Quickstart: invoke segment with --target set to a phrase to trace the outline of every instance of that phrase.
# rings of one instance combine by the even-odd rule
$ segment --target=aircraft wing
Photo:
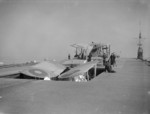
[[[0,77],[3,78],[7,77],[14,78],[15,76],[16,75],[21,73],[22,74],[33,77],[37,77],[41,78],[50,77],[48,78],[59,75],[66,67],[56,62],[52,61],[45,61],[43,62],[42,62],[32,66],[17,67],[13,67],[0,69]]]
[[[89,44],[72,44],[71,46],[75,48],[81,48],[86,49],[87,56],[89,54],[93,47],[94,46],[92,46]]]
[[[95,65],[99,62],[97,61],[91,61],[93,62],[88,62],[79,66],[78,66],[74,68],[73,68],[67,72],[64,73],[59,76],[59,78],[63,79],[64,78],[74,77],[79,75],[82,74],[86,73],[87,71],[93,67],[95,66],[93,65]]]
[[[27,66],[18,66],[20,67],[16,66],[12,66],[7,68],[4,67],[0,68],[0,78],[6,78],[7,77],[14,78],[16,74],[17,75],[18,74],[19,76],[20,71],[24,70],[30,67],[29,66],[29,65],[25,65]],[[32,65],[30,65],[30,66],[31,66]]]
[[[68,67],[75,67],[80,65],[86,63],[86,60],[75,59],[71,59],[69,60],[63,61],[62,64]]]
[[[86,60],[74,59],[70,59],[72,60],[67,60],[62,63],[63,64],[65,65],[70,64],[83,64],[87,61]]]
[[[53,77],[58,75],[63,71],[64,71],[66,67],[56,62],[52,61],[46,61],[42,62],[33,66],[32,66],[29,68],[25,70],[21,71],[21,73],[29,76],[42,78],[46,77],[50,77],[48,78]]]
[[[88,44],[73,44],[70,46],[77,48],[87,48],[88,46]]]

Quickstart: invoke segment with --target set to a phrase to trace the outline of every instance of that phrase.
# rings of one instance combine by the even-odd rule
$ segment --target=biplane
[[[7,69],[8,68],[0,69],[0,70],[4,70],[3,71],[3,72],[0,72],[0,78],[8,78],[21,79],[25,79],[42,80],[56,80],[54,81],[63,80],[71,80],[76,81],[74,80],[77,76],[84,75],[87,80],[88,79],[90,78],[86,76],[84,74],[88,74],[89,70],[94,68],[94,67],[97,63],[97,61],[90,62],[82,64],[74,68],[69,68],[55,61],[44,61],[42,62],[41,62],[31,66],[28,66],[21,68],[22,67],[14,68],[12,66],[11,71],[9,67],[9,71],[8,73]],[[6,69],[6,72],[4,72],[5,69]]]

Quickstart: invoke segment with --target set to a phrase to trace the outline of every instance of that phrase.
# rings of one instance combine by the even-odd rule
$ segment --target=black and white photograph
[[[0,114],[150,114],[150,0],[0,0]]]

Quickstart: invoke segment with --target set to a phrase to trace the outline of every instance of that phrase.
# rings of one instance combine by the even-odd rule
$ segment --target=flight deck
[[[150,67],[140,60],[134,59],[117,59],[117,66],[113,67],[116,73],[109,73],[105,72],[96,77],[90,81],[86,82],[57,81],[42,81],[44,80],[36,81],[28,80],[12,79],[0,78],[0,114],[150,114]]]

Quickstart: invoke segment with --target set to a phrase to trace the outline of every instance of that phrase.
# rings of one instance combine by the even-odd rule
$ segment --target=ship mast
[[[139,38],[138,45],[137,58],[138,59],[143,60],[143,47],[142,40],[141,27],[141,23],[139,24],[140,26],[139,36],[138,40]]]

